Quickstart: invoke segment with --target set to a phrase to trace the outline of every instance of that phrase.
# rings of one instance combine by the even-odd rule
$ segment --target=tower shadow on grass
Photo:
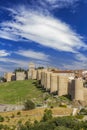
[[[33,82],[32,85],[33,83],[36,87],[37,88],[43,92],[46,92],[46,89],[43,88],[39,82]]]

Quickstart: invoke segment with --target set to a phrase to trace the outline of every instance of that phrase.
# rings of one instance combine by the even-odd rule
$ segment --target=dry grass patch
[[[14,125],[18,125],[16,124],[20,121],[24,124],[26,121],[31,120],[29,121],[34,122],[36,120],[40,121],[43,116],[45,108],[40,108],[36,109],[27,111],[20,111],[20,115],[17,114],[19,111],[8,112],[0,113],[0,115],[4,117],[5,121],[1,123],[0,124],[6,124],[11,126]],[[72,109],[68,108],[60,108],[59,107],[51,109],[54,117],[57,116],[62,116],[65,115],[63,116],[70,115],[72,113]]]

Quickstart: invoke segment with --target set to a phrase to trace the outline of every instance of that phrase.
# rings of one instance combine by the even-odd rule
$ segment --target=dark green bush
[[[30,110],[35,108],[35,104],[30,100],[27,100],[24,104],[25,109],[23,110]]]
[[[80,110],[79,114],[83,115],[87,115],[87,110],[83,108],[83,109]]]
[[[21,115],[21,112],[19,111],[18,110],[17,115]]]
[[[51,119],[52,119],[52,111],[49,109],[45,109],[44,114],[44,115],[41,121],[47,121]]]
[[[3,118],[0,114],[0,122],[3,122],[4,120],[4,116]]]
[[[76,118],[79,119],[83,119],[84,117],[84,115],[76,115]]]

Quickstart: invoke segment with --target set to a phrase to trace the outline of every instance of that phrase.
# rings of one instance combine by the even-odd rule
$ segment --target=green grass
[[[0,104],[17,104],[22,102],[23,103],[26,99],[30,99],[37,100],[39,103],[41,99],[42,100],[43,91],[40,89],[36,87],[36,82],[38,81],[32,80],[26,80],[24,81],[17,81],[2,83],[0,83]]]

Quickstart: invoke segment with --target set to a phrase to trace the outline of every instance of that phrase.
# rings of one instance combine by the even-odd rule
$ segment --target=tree
[[[24,72],[26,71],[22,68],[20,67],[16,69],[15,68],[14,72],[23,72],[24,70]]]
[[[40,67],[36,68],[38,69],[44,69],[44,67],[42,66]]]
[[[44,114],[44,115],[41,121],[46,121],[52,119],[52,111],[49,109],[45,109]]]
[[[3,118],[0,114],[0,122],[3,122],[4,120],[4,116]]]

